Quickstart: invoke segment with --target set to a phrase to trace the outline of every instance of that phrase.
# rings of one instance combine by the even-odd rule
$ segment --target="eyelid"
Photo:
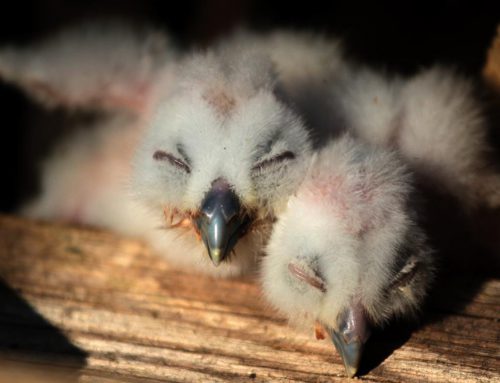
[[[286,151],[282,153],[273,157],[262,161],[258,163],[251,168],[252,171],[259,170],[260,170],[269,166],[273,164],[277,164],[282,162],[286,160],[292,160],[296,157],[294,153],[290,151]]]
[[[191,170],[191,168],[183,161],[177,158],[171,154],[164,151],[158,150],[154,152],[153,157],[156,160],[163,161],[167,161],[172,165],[183,170],[187,173],[190,174]]]

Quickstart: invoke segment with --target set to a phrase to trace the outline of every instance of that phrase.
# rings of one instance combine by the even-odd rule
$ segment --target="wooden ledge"
[[[230,381],[255,382],[328,382],[347,381],[341,361],[328,340],[316,341],[312,333],[302,333],[292,329],[262,301],[258,286],[250,280],[217,280],[174,269],[139,242],[101,231],[32,222],[12,217],[0,216],[0,382],[41,382],[49,369],[53,375],[48,381],[115,382],[197,381],[210,382]],[[394,325],[375,335],[368,347],[362,380],[369,382],[483,382],[500,381],[500,281],[457,276],[436,293],[424,323],[412,330],[406,325]]]

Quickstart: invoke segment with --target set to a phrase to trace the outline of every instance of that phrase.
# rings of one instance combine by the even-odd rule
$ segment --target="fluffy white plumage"
[[[214,180],[222,177],[229,182],[247,210],[253,213],[262,226],[250,231],[235,248],[236,255],[231,262],[222,264],[217,270],[241,270],[253,265],[262,248],[265,237],[266,219],[284,204],[287,198],[295,189],[305,171],[306,158],[310,150],[306,130],[297,115],[273,95],[274,82],[271,63],[265,56],[220,56],[209,53],[190,57],[179,67],[181,79],[160,103],[134,161],[135,170],[132,177],[132,188],[138,199],[146,203],[151,212],[176,209],[184,219],[184,212],[195,214],[205,194]],[[167,248],[166,252],[186,262],[188,252],[193,258],[185,266],[213,268],[204,261],[209,261],[202,244],[193,234],[176,238],[179,234],[168,231],[160,235]],[[166,161],[155,161],[153,154],[158,150],[184,159],[190,171],[173,166]],[[294,158],[289,161],[270,163],[266,166],[258,166],[285,152],[294,152]]]
[[[416,222],[416,207],[412,198],[413,188],[411,173],[396,153],[369,145],[345,136],[324,147],[313,159],[308,174],[295,195],[290,198],[286,211],[280,215],[272,234],[262,266],[262,280],[266,296],[294,322],[310,324],[315,320],[336,329],[338,316],[354,301],[358,302],[373,324],[378,324],[395,315],[406,315],[416,312],[432,277],[432,257],[423,232]],[[403,275],[412,276],[403,281]]]
[[[119,24],[94,24],[66,31],[55,37],[28,48],[7,48],[0,51],[0,78],[18,85],[46,106],[100,110],[106,112],[96,125],[64,140],[42,166],[42,193],[22,209],[27,216],[97,225],[147,239],[160,253],[179,266],[221,276],[242,274],[255,268],[273,230],[260,271],[265,296],[295,322],[308,323],[317,320],[334,331],[341,331],[346,311],[354,318],[356,336],[365,341],[364,321],[379,325],[394,315],[408,316],[417,310],[432,277],[432,259],[425,235],[416,220],[418,214],[413,197],[413,172],[459,200],[468,208],[479,206],[499,207],[500,176],[488,164],[485,121],[470,82],[444,68],[432,68],[410,78],[390,77],[345,61],[339,42],[310,34],[281,31],[262,35],[240,32],[205,51],[181,55],[161,32],[146,29],[134,30]],[[212,265],[203,242],[199,239],[201,209],[218,198],[221,190],[233,209],[242,207],[235,217],[251,216],[250,226],[234,246],[235,255],[215,269]],[[357,349],[346,349],[345,360],[359,353]]]
[[[433,276],[433,258],[426,237],[416,220],[417,215],[410,172],[395,152],[357,141],[347,135],[337,139],[319,151],[312,159],[308,174],[294,196],[290,197],[286,211],[280,215],[272,233],[261,268],[261,279],[265,295],[272,304],[286,315],[293,324],[312,327],[316,321],[329,333],[345,364],[347,374],[350,378],[357,373],[364,345],[368,338],[371,326],[379,326],[394,316],[406,317],[417,313]]]
[[[459,199],[465,208],[473,208],[478,206],[497,207],[500,202],[500,177],[491,164],[490,154],[491,150],[487,142],[487,125],[483,109],[476,96],[473,82],[457,74],[449,68],[437,67],[424,70],[409,78],[391,77],[368,69],[344,66],[344,71],[332,88],[332,99],[343,124],[358,137],[371,143],[399,150],[402,155],[414,171],[443,192]]]
[[[373,144],[398,150],[413,170],[471,206],[478,204],[498,205],[499,176],[487,165],[484,121],[470,82],[442,68],[427,70],[409,79],[391,77],[345,62],[339,42],[306,33],[277,32],[263,35],[241,32],[221,42],[208,51],[181,56],[163,34],[153,30],[134,30],[119,24],[94,24],[66,31],[53,38],[27,48],[5,48],[0,53],[0,74],[3,79],[17,84],[48,106],[107,110],[108,115],[94,127],[65,140],[43,165],[42,194],[23,209],[25,214],[39,218],[75,221],[107,227],[129,234],[148,237],[160,252],[183,266],[221,275],[235,275],[252,269],[269,233],[272,217],[282,210],[304,176],[311,143],[320,148],[344,131]],[[239,241],[235,250],[238,255],[216,269],[211,267],[202,243],[196,238],[189,222],[211,184],[218,177],[226,178],[246,209],[254,214],[258,225]],[[164,210],[181,224],[169,230],[159,230],[165,223]],[[287,152],[292,153],[282,161],[272,161]],[[153,158],[157,152],[168,153],[169,157]]]
[[[251,270],[262,250],[274,212],[282,208],[304,175],[310,150],[308,133],[296,108],[291,108],[292,87],[300,79],[302,89],[306,89],[308,78],[320,79],[338,59],[337,43],[316,40],[313,36],[281,32],[269,37],[242,33],[210,50],[181,57],[167,44],[167,40],[154,31],[131,32],[118,24],[71,30],[30,48],[3,50],[0,55],[0,72],[3,79],[17,84],[48,106],[103,109],[108,111],[108,117],[98,122],[98,126],[65,140],[44,164],[42,176],[42,194],[22,210],[29,216],[46,219],[57,219],[103,226],[129,234],[146,236],[160,252],[182,266],[218,275],[236,275]],[[232,261],[213,268],[191,222],[211,184],[221,176],[229,183],[246,210],[254,215],[255,224],[237,244]],[[292,59],[304,63],[304,71],[297,71],[290,63]],[[170,217],[181,224],[162,231]]]

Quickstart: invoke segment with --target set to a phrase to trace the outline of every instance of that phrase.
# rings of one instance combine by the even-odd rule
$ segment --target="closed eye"
[[[189,174],[190,174],[191,170],[190,166],[187,164],[182,160],[178,158],[177,158],[171,154],[164,151],[159,150],[154,152],[153,157],[155,160],[160,161],[167,161],[172,165],[184,171]]]
[[[290,151],[286,151],[282,153],[273,157],[264,160],[254,165],[251,170],[253,171],[260,170],[264,169],[272,165],[279,164],[285,161],[295,159],[295,154]]]

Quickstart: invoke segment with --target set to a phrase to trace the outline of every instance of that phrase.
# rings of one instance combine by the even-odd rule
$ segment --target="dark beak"
[[[229,183],[224,178],[219,178],[212,183],[212,187],[205,196],[202,202],[199,216],[195,219],[195,223],[206,246],[209,256],[216,267],[228,256],[241,236],[245,234],[251,222],[250,216],[245,211],[242,207],[239,199],[232,189]]]
[[[364,346],[369,336],[369,330],[365,315],[359,304],[354,304],[346,309],[337,319],[337,329],[333,329],[326,326],[325,327],[331,338],[344,363],[346,373],[350,379],[355,376],[359,368]]]

